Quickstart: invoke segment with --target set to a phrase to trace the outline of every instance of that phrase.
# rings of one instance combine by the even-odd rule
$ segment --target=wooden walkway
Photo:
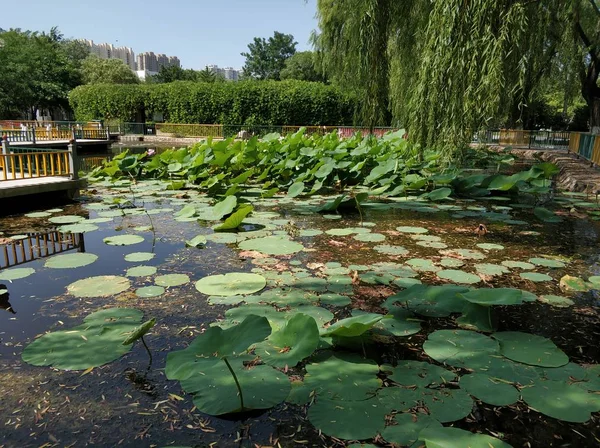
[[[44,193],[49,192],[73,192],[86,186],[86,180],[73,180],[69,177],[43,177],[27,178],[5,181],[0,181],[0,199]],[[2,170],[0,170],[0,177],[2,174]]]

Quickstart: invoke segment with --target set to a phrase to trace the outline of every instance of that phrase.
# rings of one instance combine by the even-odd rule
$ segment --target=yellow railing
[[[499,144],[504,145],[520,146],[529,145],[530,142],[531,132],[526,130],[500,130]]]
[[[53,177],[70,176],[72,172],[70,164],[69,151],[33,151],[31,152],[4,154],[0,154],[0,181],[7,181],[46,177]]]
[[[27,263],[36,259],[43,258],[53,255],[73,250],[77,248],[81,253],[84,249],[84,243],[83,234],[63,234],[57,231],[45,233],[35,233],[27,234],[27,238],[11,241],[5,244],[0,245],[0,269],[3,269]]]
[[[572,132],[570,135],[569,148],[569,152],[573,153],[590,161],[595,164],[600,165],[600,135],[588,133]]]

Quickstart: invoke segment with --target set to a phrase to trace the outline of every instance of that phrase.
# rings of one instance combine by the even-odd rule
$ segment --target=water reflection
[[[0,247],[0,269],[3,269],[20,265],[39,259],[44,258],[77,249],[77,252],[85,252],[85,243],[83,234],[63,233],[56,231],[41,233],[29,233],[19,236],[19,239],[15,239],[8,242]]]
[[[0,309],[6,310],[7,311],[13,314],[16,314],[16,312],[13,308],[9,301],[9,293],[6,285],[2,284],[0,284]]]

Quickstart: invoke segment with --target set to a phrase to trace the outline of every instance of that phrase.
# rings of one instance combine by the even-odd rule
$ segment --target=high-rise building
[[[221,68],[216,65],[210,65],[206,67],[217,75],[222,76],[225,80],[230,81],[238,81],[240,77],[240,71],[230,67],[225,68]]]
[[[116,47],[109,43],[96,44],[91,40],[83,40],[83,42],[87,44],[90,49],[90,53],[95,55],[103,59],[119,59],[125,63],[131,70],[136,70],[136,65],[135,54],[131,48],[127,47]]]
[[[162,67],[166,67],[175,66],[180,67],[181,65],[179,58],[172,56],[167,56],[164,54],[156,54],[152,52],[147,52],[138,54],[137,61],[137,65],[138,71],[145,71],[153,73],[158,73]]]

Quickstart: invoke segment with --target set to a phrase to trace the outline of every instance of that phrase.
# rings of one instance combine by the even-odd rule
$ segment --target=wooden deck
[[[52,177],[44,177],[26,178],[14,180],[0,181],[0,199],[22,196],[38,194],[49,192],[55,192],[74,191],[86,186],[86,180],[73,180],[67,176],[61,177],[56,176]],[[0,170],[1,175],[2,170]]]

